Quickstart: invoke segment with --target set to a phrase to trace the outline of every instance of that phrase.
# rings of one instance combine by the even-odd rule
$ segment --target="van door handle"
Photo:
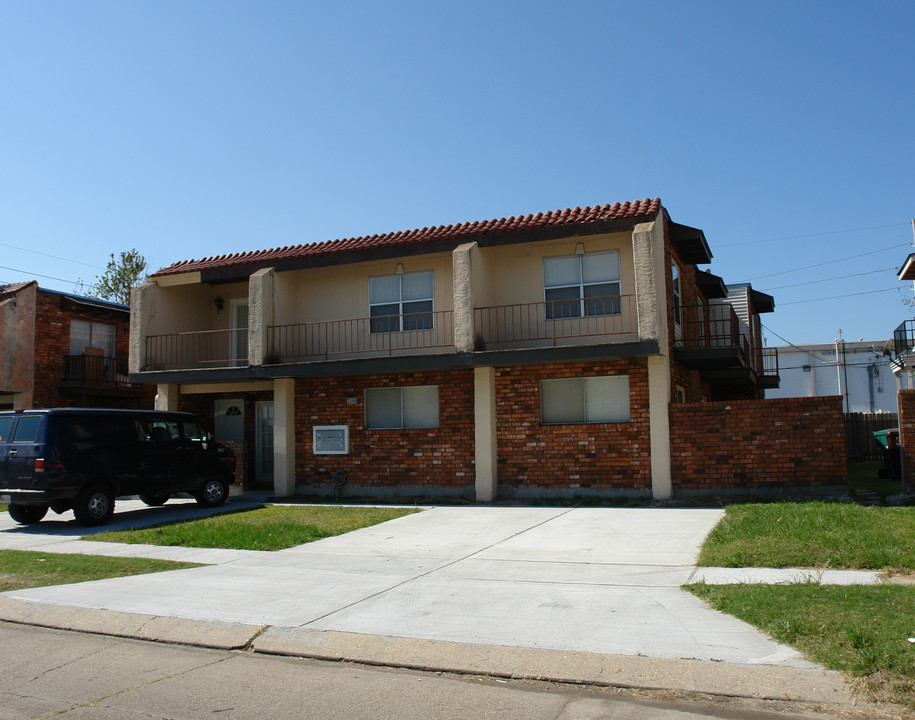
[[[10,449],[8,453],[8,456],[14,456],[18,454],[18,450],[14,449]]]

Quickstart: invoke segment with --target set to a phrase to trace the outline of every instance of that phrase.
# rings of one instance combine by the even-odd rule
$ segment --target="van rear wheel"
[[[204,507],[215,507],[224,504],[228,498],[229,494],[229,488],[226,482],[222,478],[216,477],[212,477],[207,479],[195,496],[198,504]]]
[[[14,521],[21,524],[35,524],[42,520],[50,507],[46,505],[22,505],[10,504],[8,508],[9,514]]]
[[[108,486],[98,483],[86,487],[79,495],[74,503],[73,512],[78,524],[89,527],[104,525],[109,521],[114,511],[115,498],[112,492]]]

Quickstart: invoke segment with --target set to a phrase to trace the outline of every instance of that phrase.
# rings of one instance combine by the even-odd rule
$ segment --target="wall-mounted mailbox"
[[[313,450],[315,454],[348,454],[349,450],[349,430],[347,425],[341,425],[337,426],[313,426]]]

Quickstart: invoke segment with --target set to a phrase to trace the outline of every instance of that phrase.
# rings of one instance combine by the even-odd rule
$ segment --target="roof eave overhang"
[[[774,312],[775,306],[774,299],[771,295],[750,289],[750,296],[754,310],[758,313],[769,313]]]
[[[712,259],[712,254],[702,230],[672,222],[670,222],[670,235],[671,241],[681,261],[694,265],[709,264]]]
[[[697,284],[707,298],[725,298],[729,295],[726,286],[722,278],[709,272],[696,269],[696,280]]]
[[[903,265],[898,274],[899,281],[915,281],[915,253],[913,253],[908,255]]]

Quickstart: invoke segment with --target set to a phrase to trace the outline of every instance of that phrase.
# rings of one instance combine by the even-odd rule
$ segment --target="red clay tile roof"
[[[23,281],[0,286],[0,297],[3,297],[15,294],[24,288],[32,284],[37,284],[37,281],[33,280]]]
[[[217,269],[240,265],[266,264],[303,257],[446,240],[456,240],[488,234],[528,230],[551,226],[573,225],[628,218],[656,216],[661,207],[660,198],[645,199],[639,201],[599,205],[512,217],[439,226],[368,236],[215,256],[177,262],[154,273],[150,277]]]

